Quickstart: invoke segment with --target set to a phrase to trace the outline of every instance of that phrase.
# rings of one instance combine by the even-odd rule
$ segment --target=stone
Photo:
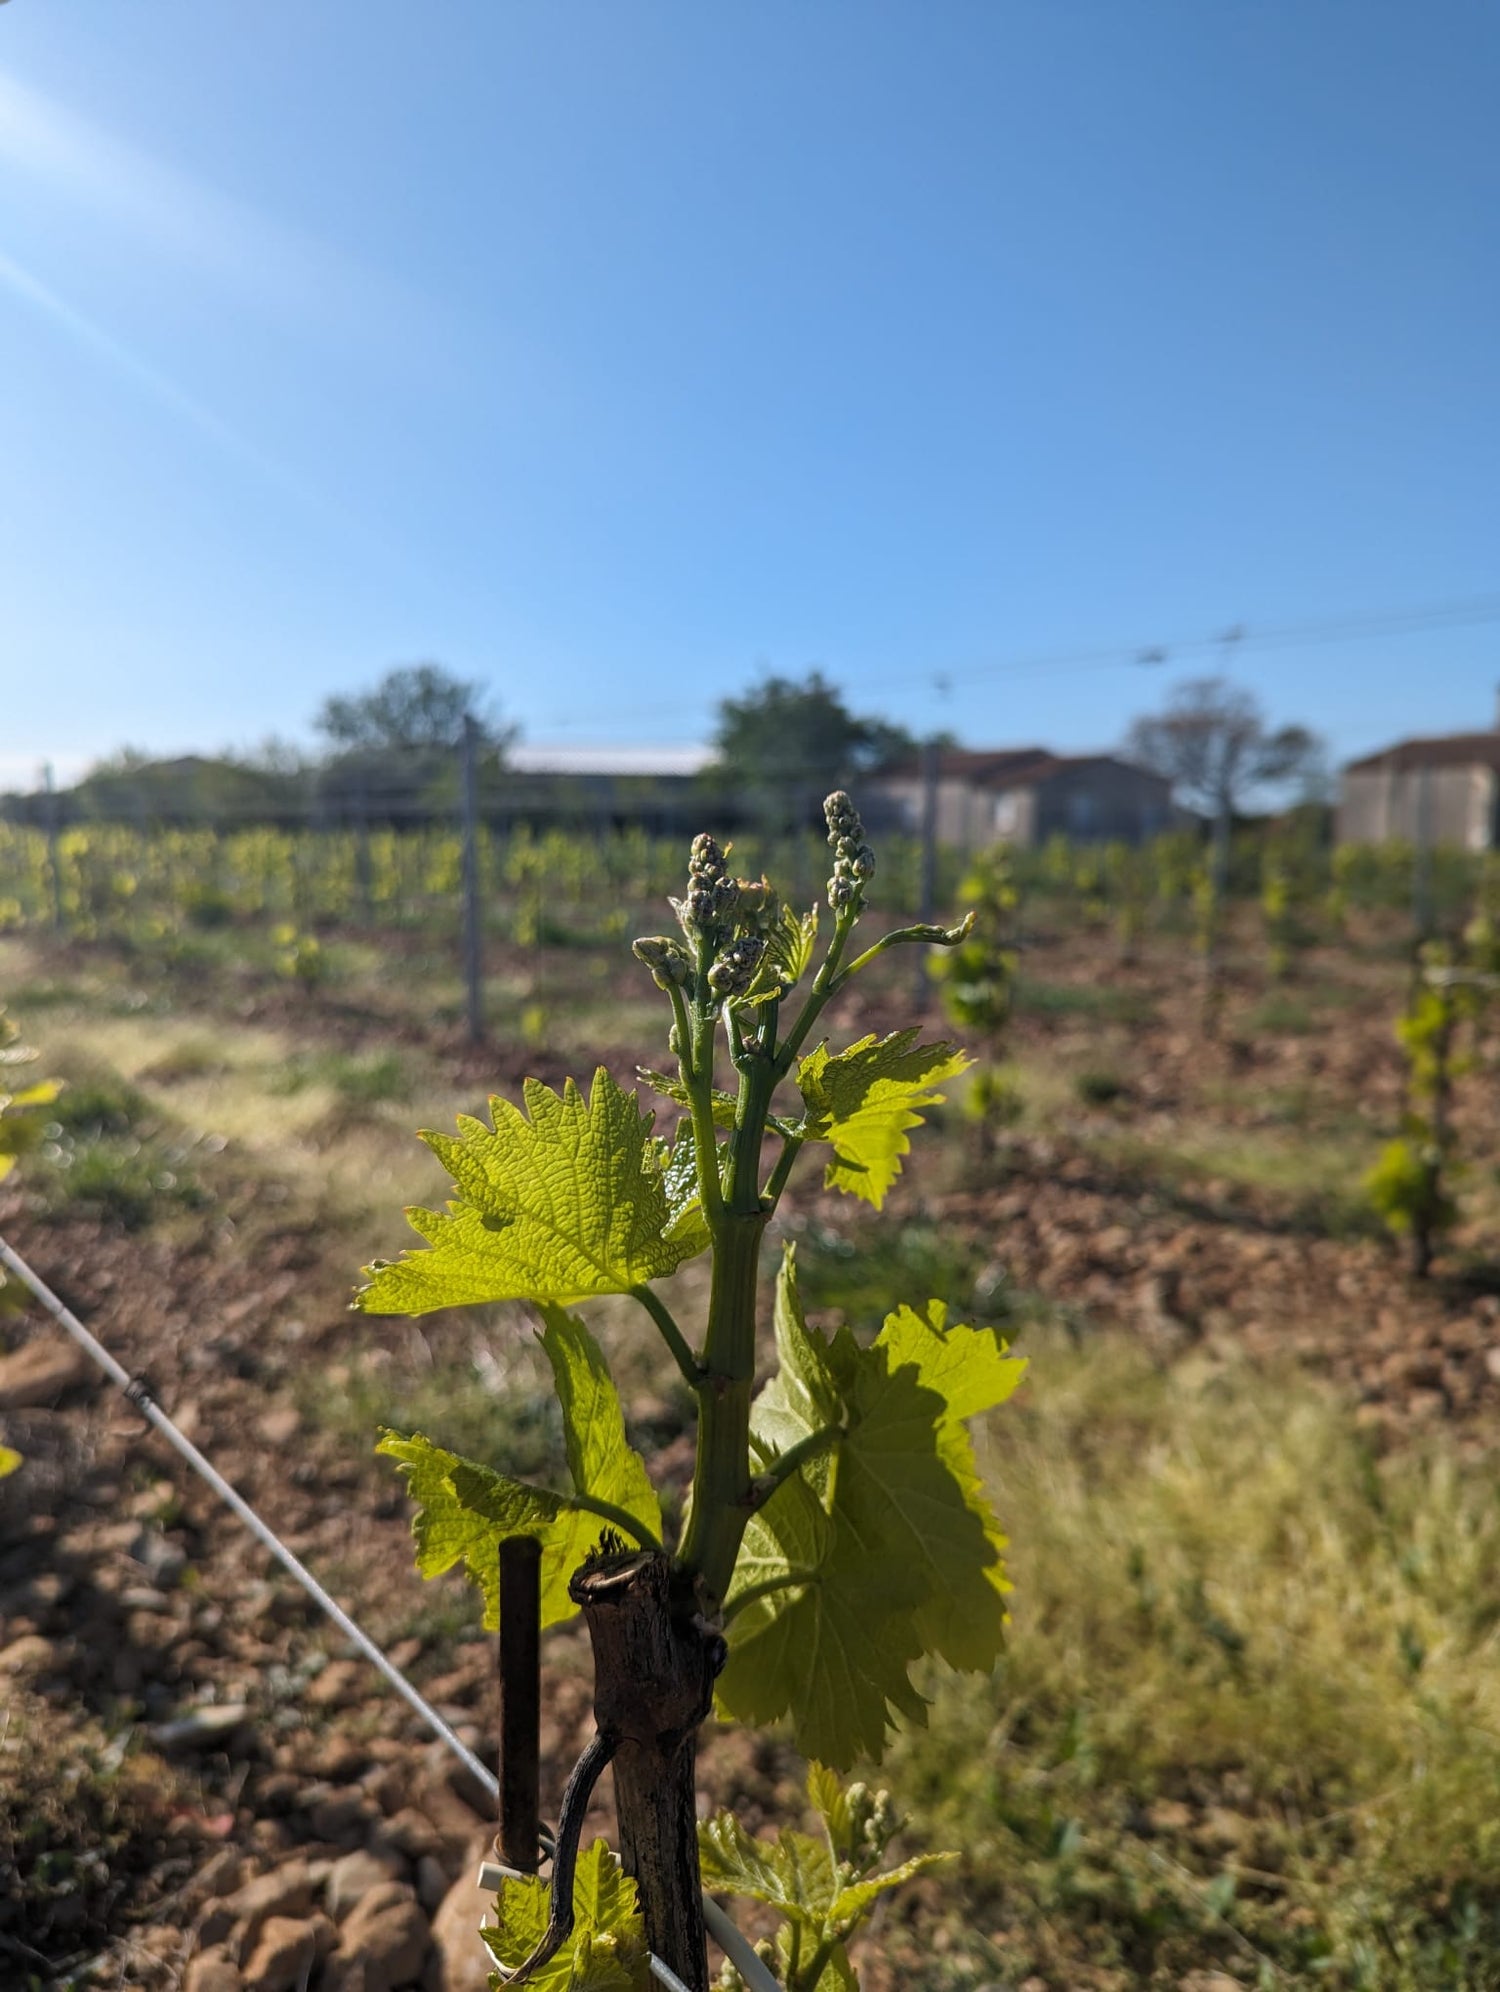
[[[331,1787],[309,1808],[308,1817],[314,1834],[320,1841],[334,1842],[363,1839],[374,1815],[374,1807],[365,1793],[356,1787]]]
[[[92,1373],[89,1359],[75,1343],[61,1337],[44,1336],[0,1358],[0,1409],[9,1410],[51,1404],[64,1390],[85,1380]]]
[[[414,1806],[406,1806],[397,1811],[377,1830],[382,1840],[414,1861],[424,1854],[437,1853],[444,1837],[425,1814]]]
[[[328,1912],[336,1923],[342,1923],[359,1901],[375,1887],[389,1880],[401,1880],[406,1864],[398,1858],[359,1849],[345,1855],[332,1863],[326,1886],[325,1901]]]
[[[129,1553],[147,1572],[155,1586],[161,1589],[170,1589],[182,1574],[187,1564],[186,1552],[181,1546],[171,1541],[157,1527],[142,1528],[130,1546]]]
[[[431,1938],[441,1971],[438,1981],[442,1992],[487,1992],[494,1961],[478,1933],[487,1907],[487,1899],[475,1881],[480,1850],[476,1848],[474,1859],[448,1891],[432,1920]]]
[[[421,1855],[416,1864],[415,1884],[419,1903],[429,1915],[435,1914],[444,1900],[453,1877],[436,1855],[431,1853]]]
[[[343,1923],[336,1957],[363,1959],[366,1992],[391,1992],[421,1977],[429,1943],[429,1924],[409,1886],[388,1880],[365,1894]]]
[[[366,1961],[362,1955],[336,1951],[325,1963],[318,1981],[318,1992],[368,1992],[369,1982]]]
[[[201,1704],[170,1722],[153,1725],[147,1730],[151,1740],[161,1749],[204,1747],[222,1743],[224,1738],[246,1721],[250,1711],[247,1704],[233,1703]]]
[[[233,1912],[225,1899],[215,1899],[206,1904],[196,1920],[195,1931],[199,1943],[208,1951],[222,1944],[232,1931],[236,1920]]]
[[[30,1633],[13,1640],[0,1651],[0,1674],[12,1677],[35,1677],[53,1670],[59,1660],[54,1642],[37,1633]]]
[[[419,1809],[435,1826],[443,1840],[465,1845],[473,1838],[476,1828],[487,1819],[492,1808],[488,1804],[481,1810],[474,1808],[444,1780],[434,1779],[420,1785],[414,1794]]]
[[[183,1992],[243,1992],[244,1981],[240,1972],[223,1949],[216,1947],[201,1952],[188,1964],[184,1981]]]
[[[194,1876],[191,1885],[191,1891],[202,1900],[214,1899],[231,1894],[242,1885],[245,1878],[243,1859],[233,1847],[224,1847],[214,1854]]]
[[[364,1680],[366,1669],[363,1663],[348,1659],[336,1659],[327,1663],[312,1680],[304,1692],[304,1700],[310,1706],[327,1709],[341,1706],[355,1698]]]
[[[262,1923],[252,1952],[242,1974],[246,1992],[291,1992],[304,1983],[316,1958],[318,1933],[311,1921],[270,1914]]]
[[[242,1942],[247,1950],[253,1945],[262,1925],[272,1917],[291,1920],[305,1920],[313,1910],[314,1885],[306,1863],[294,1859],[246,1883],[225,1901],[236,1923],[244,1924]]]
[[[302,1431],[302,1418],[294,1406],[282,1405],[272,1409],[259,1419],[257,1427],[260,1436],[267,1444],[278,1449],[289,1445]]]

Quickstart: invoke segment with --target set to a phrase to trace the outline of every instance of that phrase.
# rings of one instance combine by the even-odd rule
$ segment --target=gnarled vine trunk
[[[622,1863],[636,1882],[649,1946],[694,1992],[707,1992],[708,1980],[697,1846],[695,1772],[697,1731],[711,1708],[719,1647],[664,1552],[642,1552],[603,1558],[584,1567],[569,1585],[589,1628],[595,1667],[595,1718],[600,1735],[616,1742],[613,1767]]]

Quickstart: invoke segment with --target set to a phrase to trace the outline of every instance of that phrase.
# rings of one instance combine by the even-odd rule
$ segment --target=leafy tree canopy
[[[392,668],[372,690],[355,696],[331,696],[325,701],[313,723],[338,753],[402,752],[451,748],[460,740],[466,719],[473,718],[480,727],[482,743],[489,753],[505,750],[517,736],[515,727],[498,725],[481,707],[479,682],[460,679],[435,663],[427,662]]]
[[[858,716],[848,708],[839,690],[815,670],[801,682],[773,674],[744,697],[721,700],[714,740],[719,774],[747,790],[781,794],[803,792],[813,798],[916,750],[912,737],[901,728],[875,716]]]
[[[1242,814],[1260,791],[1295,784],[1305,791],[1315,791],[1324,777],[1324,747],[1321,738],[1303,726],[1289,725],[1270,731],[1258,701],[1247,691],[1218,676],[1182,682],[1171,691],[1164,711],[1138,718],[1129,729],[1123,749],[1127,757],[1171,781],[1180,800],[1215,817]]]

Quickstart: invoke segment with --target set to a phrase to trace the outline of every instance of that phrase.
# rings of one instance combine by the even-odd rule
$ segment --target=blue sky
[[[46,756],[66,770],[128,742],[167,752],[307,734],[319,700],[422,657],[483,680],[532,742],[692,741],[759,672],[825,670],[858,705],[986,744],[1108,745],[1177,678],[1214,667],[1214,633],[1243,625],[1232,668],[1278,719],[1314,724],[1342,755],[1408,732],[1488,724],[1499,670],[1500,15],[1487,1],[1011,0],[527,0],[323,0],[315,7],[204,7],[199,0],[15,0],[0,8],[0,781],[26,783]],[[1372,624],[1353,642],[1275,633],[1412,609],[1450,612],[1402,635]],[[1153,669],[1129,661],[1140,645],[1191,643]]]

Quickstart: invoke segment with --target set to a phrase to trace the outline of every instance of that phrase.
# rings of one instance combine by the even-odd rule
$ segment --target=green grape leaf
[[[737,1001],[741,1007],[754,1006],[783,996],[801,980],[811,963],[815,949],[819,923],[819,910],[816,902],[806,914],[800,915],[784,903],[766,936],[766,948],[756,975],[749,988]]]
[[[693,1256],[707,1248],[711,1238],[702,1210],[697,1167],[696,1142],[692,1122],[684,1117],[669,1150],[664,1143],[658,1144],[668,1209],[668,1221],[663,1238],[672,1245],[685,1245],[684,1257]]]
[[[922,1384],[943,1396],[947,1407],[937,1432],[939,1454],[984,1533],[993,1557],[983,1572],[988,1595],[973,1592],[970,1571],[961,1564],[948,1568],[949,1584],[935,1583],[918,1622],[926,1645],[960,1668],[983,1672],[997,1659],[1008,1613],[1005,1601],[1011,1589],[1002,1558],[1008,1541],[986,1494],[963,1420],[994,1408],[1010,1397],[1026,1373],[1026,1360],[1009,1356],[1005,1344],[989,1330],[948,1324],[946,1305],[932,1300],[925,1315],[905,1306],[888,1315],[875,1345],[886,1349],[893,1364],[914,1366]],[[945,1539],[939,1537],[932,1550],[935,1565],[943,1561]]]
[[[751,1836],[731,1812],[722,1811],[699,1827],[700,1871],[705,1889],[763,1903],[804,1930],[803,1955],[826,1939],[843,1939],[863,1920],[880,1895],[955,1856],[947,1852],[923,1854],[882,1873],[861,1876],[837,1867],[829,1841],[783,1827],[772,1841]]]
[[[709,1891],[726,1893],[772,1906],[787,1918],[814,1929],[826,1922],[839,1892],[839,1880],[827,1842],[784,1827],[773,1841],[751,1836],[732,1812],[722,1811],[698,1827],[702,1887]]]
[[[809,1764],[806,1781],[809,1800],[823,1823],[833,1846],[841,1855],[848,1855],[852,1834],[852,1817],[843,1782],[831,1767],[814,1761]]]
[[[775,1291],[774,1324],[778,1369],[756,1400],[752,1434],[763,1450],[782,1452],[813,1431],[842,1419],[840,1388],[829,1363],[826,1343],[808,1329],[796,1282],[795,1246],[787,1243]],[[821,1486],[824,1474],[816,1474],[816,1484]]]
[[[1028,1369],[1026,1359],[1009,1356],[1006,1345],[990,1330],[948,1324],[946,1303],[933,1299],[924,1315],[904,1304],[886,1317],[876,1343],[887,1349],[893,1366],[915,1365],[921,1383],[945,1397],[947,1419],[964,1420],[998,1406],[1012,1395]]]
[[[891,1869],[847,1883],[839,1889],[831,1907],[829,1920],[835,1924],[848,1925],[862,1919],[880,1895],[901,1886],[922,1873],[957,1858],[956,1853],[944,1850],[919,1854]]]
[[[680,1080],[653,1068],[641,1066],[636,1068],[640,1077],[657,1092],[681,1106],[688,1108],[692,1103],[688,1088]],[[716,1126],[728,1130],[734,1128],[737,1102],[734,1094],[715,1088],[711,1094],[713,1118]]]
[[[660,1504],[639,1455],[627,1444],[619,1399],[599,1348],[580,1321],[550,1308],[542,1344],[552,1365],[563,1410],[568,1461],[575,1487],[574,1498],[531,1486],[440,1448],[422,1434],[384,1433],[376,1450],[398,1461],[417,1509],[413,1524],[419,1573],[433,1578],[462,1563],[484,1597],[484,1624],[493,1629],[499,1621],[498,1548],[501,1541],[521,1534],[541,1542],[541,1619],[545,1627],[576,1612],[567,1586],[611,1519],[583,1502],[604,1503],[617,1520],[632,1519],[649,1539],[660,1539]]]
[[[555,1956],[526,1981],[539,1992],[644,1992],[649,1983],[649,1956],[635,1886],[602,1838],[578,1856],[573,1887],[574,1929]],[[536,1877],[506,1878],[496,1899],[497,1926],[479,1932],[498,1964],[508,1972],[516,1970],[538,1946],[550,1919],[550,1885]]]
[[[567,1596],[567,1580],[597,1538],[602,1523],[589,1515],[582,1525],[563,1497],[492,1472],[440,1447],[420,1433],[407,1436],[385,1430],[375,1450],[395,1460],[405,1475],[409,1497],[418,1506],[413,1525],[418,1572],[427,1579],[441,1575],[461,1562],[483,1595],[485,1625],[498,1627],[499,1607],[497,1550],[500,1541],[514,1535],[531,1535],[542,1543],[542,1621],[545,1626],[571,1614],[575,1608]]]
[[[914,1027],[879,1039],[871,1035],[833,1056],[821,1045],[799,1062],[797,1079],[806,1107],[808,1137],[829,1143],[835,1153],[825,1172],[825,1186],[859,1197],[879,1210],[909,1150],[908,1131],[922,1123],[923,1110],[945,1098],[935,1087],[965,1070],[972,1061],[952,1044],[919,1045]]]
[[[843,1329],[834,1348],[847,1377],[852,1414],[849,1435],[840,1445],[835,1471],[836,1556],[841,1548],[869,1590],[867,1609],[878,1609],[877,1598],[903,1599],[915,1590],[913,1625],[920,1646],[965,1667],[986,1668],[997,1658],[1005,1610],[988,1578],[1000,1555],[971,1499],[971,1488],[954,1473],[954,1439],[962,1448],[978,1495],[969,1442],[962,1426],[945,1418],[943,1397],[922,1383],[912,1365],[892,1366],[890,1353],[878,1343],[863,1351]],[[966,1638],[962,1630],[971,1615],[977,1624]]]
[[[729,1620],[729,1657],[716,1685],[721,1709],[738,1721],[759,1726],[792,1715],[798,1751],[839,1764],[882,1756],[892,1710],[921,1725],[926,1705],[912,1686],[908,1670],[922,1652],[912,1615],[921,1591],[906,1573],[886,1569],[840,1530],[836,1496],[830,1512],[803,1472],[787,1479],[748,1525],[728,1603],[755,1584],[810,1570],[813,1580],[752,1599]],[[843,1470],[842,1446],[833,1478]]]
[[[635,1094],[623,1089],[600,1067],[587,1100],[571,1080],[560,1095],[529,1079],[523,1090],[527,1114],[499,1096],[491,1100],[493,1125],[461,1115],[457,1137],[425,1132],[422,1138],[447,1165],[458,1193],[445,1212],[409,1208],[407,1218],[431,1248],[371,1265],[354,1304],[372,1314],[418,1314],[444,1307],[519,1299],[564,1303],[593,1295],[619,1292],[669,1273],[700,1248],[704,1234],[698,1226],[674,1224],[659,1150]]]
[[[957,1665],[983,1669],[997,1657],[1004,1621],[1003,1535],[985,1497],[963,1420],[1013,1391],[1021,1370],[988,1332],[949,1326],[942,1308],[896,1310],[871,1348],[861,1349],[846,1328],[830,1343],[805,1322],[796,1291],[794,1258],[786,1254],[778,1285],[776,1321],[782,1372],[761,1392],[752,1411],[752,1437],[766,1460],[831,1422],[844,1428],[836,1444],[783,1483],[749,1524],[730,1592],[729,1658],[719,1682],[720,1704],[738,1720],[762,1723],[790,1714],[802,1753],[842,1768],[858,1756],[880,1757],[892,1710],[922,1721],[924,1707],[908,1672],[922,1652],[939,1652]],[[783,1588],[745,1595],[780,1578]]]
[[[628,1443],[619,1396],[599,1346],[583,1323],[559,1309],[548,1307],[542,1310],[547,1325],[541,1339],[552,1367],[563,1414],[567,1460],[576,1491],[623,1511],[659,1540],[661,1529],[660,1504],[641,1457]]]
[[[833,1528],[818,1496],[801,1473],[787,1480],[765,1507],[751,1517],[742,1540],[726,1604],[737,1607],[731,1639],[731,1656],[759,1633],[772,1631],[791,1592],[790,1587],[769,1597],[739,1604],[744,1595],[759,1584],[787,1584],[793,1573],[816,1573],[827,1556]]]
[[[820,915],[819,905],[815,902],[806,913],[799,915],[789,906],[782,907],[779,921],[768,942],[768,953],[781,969],[788,985],[795,985],[810,967],[816,947]]]
[[[835,1942],[811,1992],[859,1992],[859,1982],[845,1946],[840,1942]],[[784,1974],[788,1972],[791,1963],[789,1942],[783,1945],[781,1939],[790,1933],[791,1925],[783,1925],[778,1932],[778,1952]]]
[[[39,1145],[46,1118],[40,1110],[55,1100],[63,1089],[63,1081],[48,1080],[35,1083],[14,1093],[0,1092],[0,1179],[7,1174],[20,1156]],[[36,1055],[27,1049],[12,1051],[4,1063],[30,1062]]]

